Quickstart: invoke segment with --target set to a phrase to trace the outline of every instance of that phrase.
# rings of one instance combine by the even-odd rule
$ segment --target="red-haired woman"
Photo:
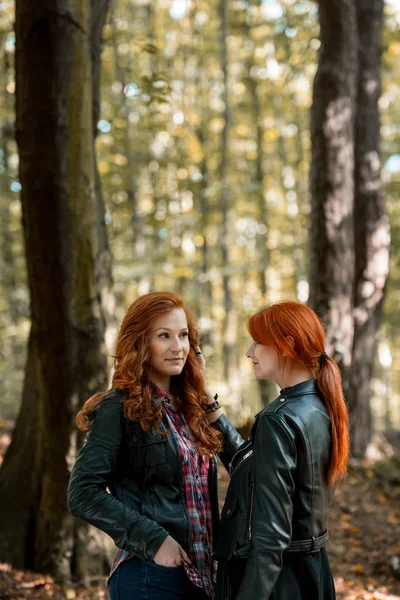
[[[348,421],[338,365],[325,352],[325,336],[320,320],[310,308],[296,302],[283,302],[262,310],[251,317],[248,326],[253,342],[246,355],[253,361],[256,378],[275,381],[281,388],[278,398],[258,414],[249,438],[228,460],[231,478],[223,511],[215,555],[219,559],[216,600],[330,600],[336,597],[326,551],[328,507],[334,483],[345,474],[348,455]]]
[[[205,387],[201,354],[198,348],[198,334],[192,318],[179,297],[171,292],[149,293],[135,301],[129,309],[121,326],[117,342],[112,390],[89,398],[77,418],[78,427],[89,430],[72,472],[68,492],[68,503],[72,514],[85,520],[109,534],[119,549],[109,578],[111,600],[182,600],[189,597],[193,600],[205,600],[213,596],[213,563],[211,557],[213,539],[219,519],[218,508],[215,452],[222,448],[221,434],[215,427],[223,431],[230,452],[241,443],[241,439],[222,414],[217,402]]]

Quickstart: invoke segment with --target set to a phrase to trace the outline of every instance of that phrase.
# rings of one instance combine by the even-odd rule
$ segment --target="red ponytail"
[[[342,389],[342,381],[339,369],[336,363],[332,358],[324,356],[325,340],[325,334],[321,321],[314,311],[301,303],[286,301],[271,306],[261,310],[249,319],[248,328],[250,333],[254,340],[261,344],[273,347],[280,356],[286,355],[292,362],[300,365],[315,374],[322,397],[331,422],[332,432],[332,449],[328,475],[329,484],[333,484],[346,474],[349,451],[348,415]]]
[[[331,357],[326,357],[323,362],[317,374],[317,378],[318,386],[324,400],[325,405],[330,418],[332,430],[332,452],[329,473],[329,483],[334,483],[346,474],[349,451],[348,416],[347,409],[343,395],[341,374],[336,362]]]

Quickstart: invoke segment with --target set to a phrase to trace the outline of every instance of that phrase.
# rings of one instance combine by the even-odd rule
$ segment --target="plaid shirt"
[[[171,429],[171,433],[176,441],[181,459],[185,497],[191,528],[191,534],[188,554],[192,565],[183,564],[188,577],[195,585],[203,589],[209,597],[214,597],[214,590],[212,585],[214,564],[211,558],[212,544],[212,523],[211,504],[209,492],[208,479],[209,460],[205,461],[196,448],[191,430],[186,423],[183,415],[172,407],[169,396],[159,388],[154,385],[154,396],[163,400],[165,410]],[[133,557],[135,555],[119,548],[111,570],[110,577],[122,562]]]

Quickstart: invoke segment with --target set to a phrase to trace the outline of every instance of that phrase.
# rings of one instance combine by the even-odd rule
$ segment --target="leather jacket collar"
[[[319,392],[318,388],[317,381],[313,379],[309,379],[293,386],[285,388],[280,391],[280,396],[287,399],[298,396],[303,395],[311,394],[315,394]]]

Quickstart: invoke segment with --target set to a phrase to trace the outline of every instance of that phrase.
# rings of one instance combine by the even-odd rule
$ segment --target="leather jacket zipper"
[[[247,444],[242,448],[236,451],[233,456],[230,463],[228,465],[228,469],[229,475],[231,475],[232,467],[234,459],[241,453],[247,450],[251,446],[251,442],[247,442]]]
[[[248,521],[247,532],[247,539],[250,541],[252,538],[252,530],[251,526],[252,522],[253,504],[254,498],[254,483],[252,480],[250,483],[250,488],[249,509]]]
[[[245,453],[241,459],[233,469],[232,471],[232,463],[229,464],[229,473],[232,478],[233,475],[236,471],[253,453],[253,449],[250,449]],[[241,449],[240,453],[242,451]]]

